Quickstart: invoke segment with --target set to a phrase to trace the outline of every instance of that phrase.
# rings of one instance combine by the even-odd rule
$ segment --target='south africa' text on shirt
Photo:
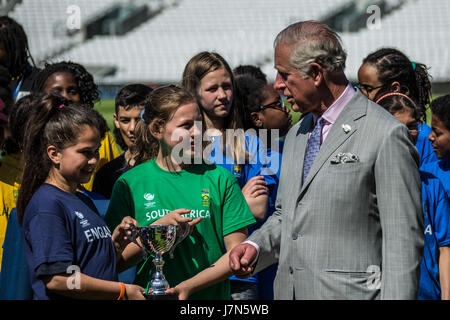
[[[153,221],[153,220],[161,218],[173,210],[165,209],[158,209],[152,211],[146,212],[146,215],[147,221]],[[209,218],[211,217],[209,209],[203,209],[199,210],[198,209],[194,210],[191,210],[190,213],[181,216],[195,219],[200,217],[205,218]]]

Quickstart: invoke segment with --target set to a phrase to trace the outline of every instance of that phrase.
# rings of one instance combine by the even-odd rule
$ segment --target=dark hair
[[[58,95],[50,94],[48,95],[42,95],[39,99],[33,100],[33,107],[26,125],[24,136],[24,165],[17,203],[17,210],[19,222],[22,223],[22,221],[25,209],[34,193],[45,181],[50,171],[52,164],[46,153],[47,146],[52,145],[61,150],[74,144],[82,131],[82,126],[87,125],[98,130],[102,139],[106,131],[101,131],[102,126],[101,124],[103,117],[95,110],[88,105],[71,102]]]
[[[393,48],[382,48],[368,55],[363,61],[363,63],[369,63],[377,69],[379,81],[384,85],[377,94],[374,100],[376,100],[383,95],[390,91],[391,84],[396,81],[400,83],[400,92],[406,94],[415,101],[418,105],[420,113],[420,118],[426,121],[426,106],[430,103],[431,97],[431,85],[430,76],[425,65],[417,62],[412,62],[405,54],[398,50]]]
[[[11,135],[5,139],[3,147],[3,151],[8,154],[12,154],[20,152],[23,146],[24,132],[25,127],[32,109],[33,103],[33,95],[26,95],[18,100],[14,105],[9,115],[9,124],[8,124]]]
[[[0,98],[5,104],[5,105],[4,109],[0,111],[7,116],[8,116],[12,107],[14,103],[13,95],[11,90],[9,87],[10,81],[11,83],[11,78],[10,74],[6,68],[6,67],[0,65]]]
[[[260,107],[262,103],[267,97],[267,91],[264,89],[267,84],[263,81],[252,76],[248,75],[241,75],[235,77],[236,87],[236,93],[235,97],[244,108],[245,111],[243,116],[244,120],[244,129],[255,128],[255,127],[250,114],[253,112],[257,112],[261,111]]]
[[[145,106],[143,117],[144,121],[140,121],[136,124],[135,131],[136,142],[131,149],[132,154],[131,158],[135,160],[134,166],[152,159],[158,155],[159,149],[159,143],[151,134],[149,128],[153,123],[157,123],[163,127],[168,122],[179,107],[186,104],[191,103],[196,101],[193,95],[183,88],[173,85],[156,88],[149,96],[148,102]]]
[[[2,44],[7,55],[6,67],[9,71],[12,77],[20,76],[25,69],[29,57],[34,65],[34,62],[29,50],[27,37],[22,26],[13,19],[7,16],[0,16],[0,43]]]
[[[381,105],[385,109],[392,114],[394,114],[398,112],[402,112],[408,109],[412,111],[413,117],[416,121],[420,121],[420,110],[415,102],[410,98],[403,94],[399,94],[394,93],[390,94],[387,94],[377,101],[377,104]]]
[[[115,112],[117,116],[119,112],[119,107],[122,107],[126,110],[130,110],[128,109],[139,106],[145,106],[148,102],[148,97],[153,90],[153,89],[146,85],[142,84],[129,84],[120,89],[115,98]],[[128,148],[124,141],[119,129],[115,127],[113,132],[117,143],[122,149],[122,150],[126,150]]]
[[[267,76],[262,71],[259,67],[251,65],[240,65],[233,70],[233,73],[235,77],[242,75],[247,75],[260,80],[266,83],[267,83]]]
[[[433,115],[435,115],[445,126],[449,131],[450,129],[450,94],[449,94],[442,96],[435,99],[431,102],[430,107]]]
[[[13,95],[9,86],[11,79],[10,75],[8,71],[5,66],[0,66],[0,126],[6,128],[9,124],[9,115],[14,105]],[[9,149],[9,143],[10,143],[9,139],[4,137],[4,132],[2,129],[0,132],[0,143],[1,153],[3,154],[6,152],[5,149]]]
[[[75,81],[80,92],[80,98],[81,102],[90,106],[93,107],[95,102],[99,100],[100,93],[92,75],[80,64],[69,61],[64,61],[52,64],[46,63],[44,69],[39,72],[36,78],[33,92],[38,93],[44,91],[45,84],[49,77],[54,74],[60,72],[67,72],[73,75]]]

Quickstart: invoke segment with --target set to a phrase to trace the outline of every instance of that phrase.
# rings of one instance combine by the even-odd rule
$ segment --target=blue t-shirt
[[[439,281],[439,267],[438,263],[439,247],[445,246],[450,244],[450,202],[446,197],[444,189],[439,179],[431,173],[421,170],[420,173],[422,184],[422,204],[424,215],[424,253],[421,265],[421,271],[419,285],[419,299],[436,300],[441,300],[441,291]]]
[[[431,132],[431,128],[426,124],[424,123],[420,125],[420,130],[419,132],[417,141],[415,145],[417,150],[418,150],[420,158],[420,164],[422,165],[431,162],[439,161],[436,155],[433,151],[433,148],[431,142],[428,138],[428,137]]]
[[[439,179],[443,186],[444,187],[447,198],[450,198],[450,157],[446,157],[448,158],[441,159],[435,162],[423,164],[420,169],[424,171],[428,172],[432,174]]]
[[[268,201],[268,208],[266,216],[263,221],[259,221],[254,225],[252,227],[253,231],[260,228],[275,210],[275,208],[277,193],[280,177],[282,158],[282,152],[284,144],[284,140],[280,139],[275,147],[267,148],[267,160],[261,161],[265,164],[261,168],[261,173],[265,176],[269,176],[273,182]]]
[[[104,280],[117,281],[116,260],[115,248],[111,239],[111,233],[106,224],[100,216],[91,200],[81,193],[71,194],[49,184],[43,184],[32,197],[25,210],[22,227],[22,233],[26,258],[29,271],[30,280],[33,290],[33,299],[43,300],[52,299],[60,299],[64,297],[47,290],[40,276],[53,275],[63,273],[73,276],[71,284],[76,286],[76,278],[73,271],[79,271],[85,275]]]
[[[274,172],[267,170],[268,163],[266,151],[267,149],[265,146],[255,134],[245,131],[245,147],[248,154],[248,160],[244,163],[236,163],[232,157],[232,156],[223,151],[221,145],[221,137],[215,137],[211,142],[211,153],[206,159],[207,161],[223,167],[232,173],[238,181],[239,187],[243,188],[250,179],[256,176],[263,175],[270,191],[275,184]]]
[[[215,137],[211,141],[211,152],[207,159],[210,162],[223,167],[232,173],[236,178],[241,190],[252,177],[263,175],[269,190],[270,195],[276,185],[276,176],[269,170],[267,170],[267,162],[264,157],[268,156],[263,152],[267,149],[255,134],[245,131],[245,145],[248,156],[246,163],[235,163],[234,159],[227,152],[223,152],[221,145],[221,137]],[[235,280],[251,282],[258,282],[257,275],[255,275],[247,279],[240,279],[234,276],[230,277],[231,280]],[[249,226],[249,235],[253,230],[253,226]]]
[[[260,228],[273,213],[274,213],[280,176],[282,159],[282,152],[284,144],[284,136],[278,140],[277,146],[272,143],[272,148],[267,148],[267,162],[263,169],[264,173],[272,176],[275,181],[274,187],[270,194],[267,213],[265,218],[263,221],[259,221],[254,225],[252,227],[252,232]],[[273,285],[279,265],[276,263],[262,270],[258,274],[258,287],[259,299],[266,300],[274,300]]]

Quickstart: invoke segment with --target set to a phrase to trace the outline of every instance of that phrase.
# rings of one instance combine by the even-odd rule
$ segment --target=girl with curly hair
[[[99,101],[99,93],[98,86],[95,84],[93,76],[80,64],[68,61],[64,61],[51,64],[46,64],[44,69],[38,75],[35,83],[34,92],[56,93],[73,102],[80,102],[93,108],[95,102]],[[99,152],[100,158],[95,172],[92,176],[88,183],[83,185],[87,190],[91,191],[95,174],[102,166],[120,155],[120,152],[111,133],[108,129],[105,119],[101,124],[106,132],[101,144]]]

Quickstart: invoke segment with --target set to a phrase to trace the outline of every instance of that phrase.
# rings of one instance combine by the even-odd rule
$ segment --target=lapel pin
[[[347,133],[351,131],[351,126],[347,124],[343,124],[342,127],[345,133]]]

